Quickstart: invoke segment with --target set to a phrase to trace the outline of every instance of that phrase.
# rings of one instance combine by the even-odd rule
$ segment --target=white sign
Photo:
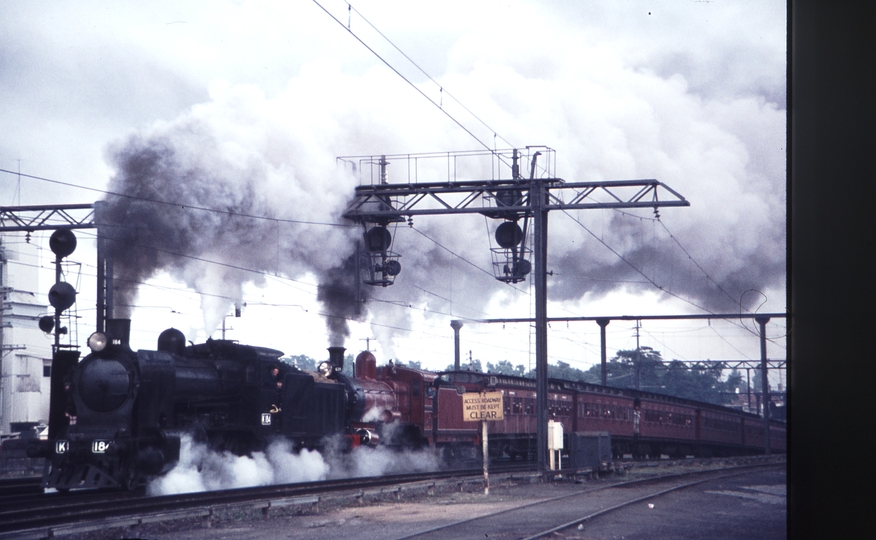
[[[504,420],[503,392],[487,392],[478,394],[470,393],[462,394],[463,406],[463,421]]]
[[[563,423],[550,420],[548,422],[548,450],[559,450],[563,449]]]

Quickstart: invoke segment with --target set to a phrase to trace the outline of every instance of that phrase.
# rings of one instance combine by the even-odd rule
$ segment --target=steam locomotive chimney
[[[344,363],[344,353],[346,349],[343,347],[338,346],[328,347],[329,356],[329,360],[339,371],[343,371]]]
[[[106,333],[109,344],[120,345],[126,348],[129,348],[130,329],[131,319],[108,319],[105,321],[106,325]]]

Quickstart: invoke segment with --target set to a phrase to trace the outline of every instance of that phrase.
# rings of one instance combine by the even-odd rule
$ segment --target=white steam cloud
[[[181,443],[180,460],[174,468],[165,475],[151,482],[148,487],[149,495],[165,495],[179,493],[208,491],[286,483],[317,481],[325,479],[329,471],[329,466],[318,452],[306,450],[296,453],[292,452],[291,443],[285,440],[272,442],[265,452],[257,452],[250,456],[237,456],[227,452],[218,452],[211,450],[204,444],[194,442],[190,436],[183,436]]]
[[[334,441],[323,454],[313,450],[293,451],[291,443],[283,438],[271,443],[264,452],[255,452],[250,456],[237,456],[228,452],[214,451],[202,443],[194,442],[190,436],[183,436],[181,446],[180,461],[167,474],[152,481],[147,488],[150,495],[166,495],[190,492],[198,492],[278,484],[308,482],[333,479],[431,471],[438,470],[442,463],[433,449],[395,451],[384,447],[370,448],[360,447],[348,452],[337,451],[340,441]]]
[[[660,290],[717,313],[751,307],[763,297],[745,292],[782,289],[785,275],[785,126],[784,81],[757,67],[746,85],[746,67],[765,63],[783,72],[780,53],[746,42],[738,54],[717,51],[721,38],[708,41],[712,48],[689,59],[663,41],[650,60],[639,48],[612,47],[553,20],[534,16],[526,30],[532,35],[550,35],[549,41],[523,39],[498,24],[461,36],[449,47],[445,76],[436,79],[491,125],[488,133],[449,100],[442,105],[492,146],[494,131],[515,145],[543,144],[557,150],[556,173],[569,182],[657,177],[687,198],[691,208],[662,209],[660,224],[650,212],[581,211],[569,216],[554,211],[550,218],[549,263],[551,300],[582,303],[614,291]],[[262,283],[261,271],[296,278],[309,273],[320,277],[331,345],[342,345],[348,320],[363,320],[368,315],[346,267],[360,230],[313,223],[338,223],[357,181],[335,164],[335,156],[471,149],[480,146],[383,66],[351,76],[329,61],[306,63],[285,89],[269,97],[256,87],[214,82],[209,100],[169,122],[160,122],[112,145],[106,156],[116,171],[110,186],[111,223],[116,236],[118,285],[130,284],[130,290],[161,268],[203,293],[239,298],[243,283]],[[371,292],[384,302],[368,304],[385,356],[393,356],[394,328],[410,328],[411,311],[397,304],[464,317],[489,317],[482,309],[506,287],[479,269],[490,271],[489,239],[497,223],[481,218],[434,216],[414,220],[421,235],[402,226],[395,233],[394,251],[401,253],[403,270],[392,287]],[[204,295],[205,328],[211,333],[227,310],[227,301]],[[389,182],[408,181],[405,171],[390,165]],[[488,59],[473,53],[480,47],[494,51]],[[117,297],[117,304],[134,304],[131,294]],[[443,174],[423,169],[420,180]],[[437,91],[430,82],[420,84],[428,94]],[[215,208],[229,213],[204,212],[191,207]],[[655,16],[641,23],[669,24]]]

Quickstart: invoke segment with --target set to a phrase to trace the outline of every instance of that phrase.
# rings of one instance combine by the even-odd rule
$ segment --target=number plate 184
[[[106,452],[110,445],[110,441],[100,440],[96,440],[92,442],[92,452],[98,454],[102,454]]]

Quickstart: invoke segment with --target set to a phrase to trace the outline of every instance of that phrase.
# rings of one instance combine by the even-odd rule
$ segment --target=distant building
[[[20,430],[24,424],[46,424],[48,419],[52,346],[53,338],[40,330],[38,324],[39,317],[50,312],[47,302],[48,287],[40,287],[38,276],[40,254],[36,242],[28,244],[24,233],[4,233],[0,241],[0,435],[7,435]]]

